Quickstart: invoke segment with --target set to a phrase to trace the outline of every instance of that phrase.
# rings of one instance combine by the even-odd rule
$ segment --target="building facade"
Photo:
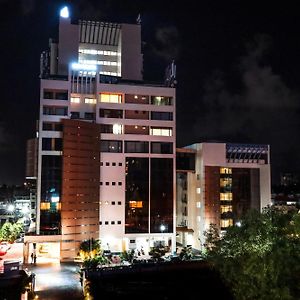
[[[142,248],[146,252],[158,243],[170,247],[171,252],[175,247],[175,198],[176,194],[175,177],[176,132],[175,107],[175,88],[163,84],[157,85],[146,84],[142,79],[141,24],[123,24],[89,21],[80,21],[73,25],[65,7],[59,19],[59,39],[57,43],[50,39],[49,50],[41,54],[40,108],[38,138],[37,199],[37,217],[36,221],[37,233],[36,237],[26,237],[27,245],[26,256],[30,251],[29,244],[60,243],[56,255],[62,260],[72,260],[76,257],[80,242],[91,238],[100,239],[104,249],[119,252],[125,250]]]
[[[191,245],[196,249],[201,250],[205,240],[204,231],[208,229],[211,224],[215,224],[220,231],[226,230],[227,226],[239,225],[240,220],[245,213],[250,209],[255,209],[259,210],[271,204],[270,154],[269,146],[265,145],[212,143],[198,143],[177,150],[177,242],[181,245]]]

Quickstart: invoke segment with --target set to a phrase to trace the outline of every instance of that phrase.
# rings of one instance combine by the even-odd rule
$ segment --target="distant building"
[[[201,249],[204,239],[203,231],[207,230],[210,224],[215,224],[221,231],[226,229],[229,226],[237,225],[244,213],[248,210],[252,208],[259,210],[271,204],[270,160],[269,149],[269,145],[210,143],[200,143],[177,149],[177,164],[176,168],[177,176],[177,216],[176,220],[177,242],[182,245],[190,245],[197,249]]]
[[[37,202],[36,236],[25,236],[27,258],[31,245],[36,244],[37,248],[50,249],[47,254],[62,260],[73,260],[76,256],[81,242],[89,238],[100,239],[105,250],[118,251],[142,247],[146,251],[156,244],[163,244],[175,250],[175,133],[175,86],[146,84],[142,78],[141,25],[82,20],[76,24],[72,24],[66,8],[59,21],[59,41],[50,40],[49,49],[43,52],[41,58],[40,109],[38,135]]]

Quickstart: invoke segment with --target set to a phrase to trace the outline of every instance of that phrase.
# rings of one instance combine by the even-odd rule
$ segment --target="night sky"
[[[59,10],[64,4],[70,4],[71,18],[134,23],[138,15],[141,14],[144,61],[144,80],[162,83],[165,67],[174,59],[177,66],[177,147],[199,142],[212,141],[242,143],[271,144],[271,165],[273,184],[278,182],[280,172],[291,172],[300,173],[300,143],[299,139],[300,119],[300,11],[288,1],[277,3],[256,4],[252,1],[150,1],[142,0],[88,1],[0,0],[0,55],[1,59],[0,68],[1,105],[0,114],[0,184],[22,184],[25,174],[25,143],[28,138],[34,137],[39,104],[39,54],[48,47],[48,37],[57,37]]]

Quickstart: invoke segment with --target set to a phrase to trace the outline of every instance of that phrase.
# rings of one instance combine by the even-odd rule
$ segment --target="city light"
[[[10,204],[10,206],[9,204],[7,209],[9,212],[13,212],[15,208],[14,205]]]
[[[84,71],[82,70],[91,71],[95,71],[97,70],[97,66],[96,65],[86,64],[72,63],[72,65],[71,66],[73,70],[80,70]]]
[[[160,224],[160,231],[163,232],[164,232],[164,231],[166,228],[166,226],[162,224],[161,226]]]
[[[60,11],[60,17],[67,18],[69,18],[69,11],[67,6],[63,7]]]

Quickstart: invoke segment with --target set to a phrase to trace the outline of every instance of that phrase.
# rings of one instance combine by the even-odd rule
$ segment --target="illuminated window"
[[[227,168],[223,167],[221,168],[220,169],[220,174],[232,174],[232,169],[231,168]]]
[[[223,201],[231,201],[232,199],[232,193],[230,192],[228,193],[220,193],[220,200]]]
[[[156,96],[151,96],[151,104],[156,105],[172,105],[172,97]]]
[[[220,223],[221,228],[226,228],[230,226],[233,226],[233,220],[231,219],[222,219],[221,218]]]
[[[85,103],[90,104],[96,104],[96,99],[92,98],[85,98]]]
[[[232,205],[221,205],[221,213],[232,212]]]
[[[142,208],[143,206],[143,202],[141,201],[129,201],[129,207],[132,208]]]
[[[41,202],[40,209],[43,210],[49,210],[50,208],[50,203],[48,202]]]
[[[161,136],[172,136],[172,129],[170,128],[156,128],[152,127],[150,130],[150,135]]]
[[[80,97],[71,97],[71,101],[70,99],[71,103],[80,103]]]
[[[225,178],[220,178],[220,187],[227,188],[231,188],[232,184],[232,178],[227,177]]]
[[[122,103],[122,95],[118,94],[100,94],[99,96],[99,100],[100,102],[113,103]]]
[[[199,208],[201,207],[201,202],[196,202],[196,207]]]
[[[113,134],[122,134],[123,130],[123,125],[119,124],[114,124],[113,127]]]

